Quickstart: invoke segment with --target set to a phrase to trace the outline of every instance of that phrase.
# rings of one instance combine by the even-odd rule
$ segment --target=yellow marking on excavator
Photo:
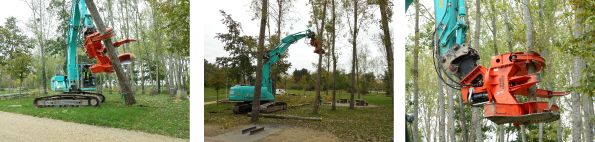
[[[442,0],[440,0],[439,3],[440,7],[443,7],[443,3]]]

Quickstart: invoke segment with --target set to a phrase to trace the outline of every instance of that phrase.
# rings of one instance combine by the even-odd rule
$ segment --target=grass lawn
[[[215,89],[211,88],[204,88],[204,102],[209,102],[218,100],[217,99],[217,91]],[[226,92],[225,88],[223,88],[219,90],[219,100],[226,100]]]
[[[362,99],[366,99],[370,105],[375,105],[379,107],[357,108],[354,110],[349,110],[349,107],[337,107],[337,111],[331,111],[331,106],[320,106],[317,114],[312,114],[313,110],[313,105],[291,108],[285,111],[277,112],[275,114],[300,116],[305,117],[318,117],[323,118],[323,121],[311,121],[284,119],[260,118],[260,123],[270,123],[268,122],[282,123],[290,126],[303,127],[330,132],[338,137],[352,141],[389,141],[393,136],[393,109],[390,97],[385,97],[383,93],[372,93],[367,95],[361,95]],[[205,105],[205,124],[216,124],[221,125],[225,128],[236,126],[240,124],[249,123],[250,118],[243,114],[234,115],[231,109],[234,104],[219,104],[219,107],[215,104]],[[286,102],[290,105],[302,103],[311,103],[314,101],[312,96],[278,96],[276,100]],[[327,97],[325,92],[321,92],[324,102],[330,102],[332,97],[329,90],[329,94]],[[339,95],[337,91],[337,98],[350,98],[346,91]],[[303,94],[302,90],[289,90],[289,92]],[[357,93],[354,98],[357,99]],[[305,94],[309,95],[309,91]]]
[[[118,128],[130,130],[137,130],[157,134],[180,138],[189,138],[189,119],[190,101],[186,99],[179,101],[170,100],[168,95],[162,94],[151,96],[147,94],[141,95],[139,91],[135,97],[137,101],[135,105],[128,107],[124,104],[124,100],[120,98],[120,94],[107,94],[108,92],[104,91],[107,100],[98,107],[52,108],[34,108],[33,103],[34,97],[23,98],[20,103],[18,98],[9,100],[0,100],[0,111],[9,112],[47,118],[64,120],[65,121],[86,124]],[[13,105],[22,105],[22,107],[10,107]],[[149,106],[147,107],[141,107],[138,105]]]

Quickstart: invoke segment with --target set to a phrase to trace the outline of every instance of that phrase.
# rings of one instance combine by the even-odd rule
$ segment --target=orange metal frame
[[[97,58],[98,63],[90,67],[92,73],[94,74],[103,72],[110,73],[114,71],[111,61],[106,55],[107,51],[101,42],[102,39],[110,38],[114,36],[112,33],[113,29],[109,27],[102,36],[98,31],[88,36],[86,41],[84,45],[86,48],[87,55],[89,59]],[[119,61],[134,61],[134,55],[130,53],[125,53],[118,56]],[[135,39],[124,39],[113,43],[114,49],[124,44],[135,41]]]
[[[541,82],[541,73],[527,74],[527,63],[535,63],[536,72],[540,71],[542,67],[545,67],[545,60],[536,52],[529,53],[519,52],[512,52],[510,53],[493,56],[491,59],[492,68],[487,68],[482,66],[478,66],[464,78],[459,83],[468,84],[476,83],[477,79],[483,79],[483,86],[462,86],[461,89],[463,99],[468,103],[469,91],[473,90],[472,94],[481,93],[487,93],[489,100],[484,106],[484,117],[498,116],[511,117],[527,115],[548,112],[558,112],[558,107],[555,103],[550,106],[547,102],[530,101],[525,103],[520,103],[514,95],[518,95],[527,96],[529,87]],[[564,96],[565,92],[554,92],[545,90],[537,89],[537,93],[536,97],[545,98],[550,98],[554,96]],[[522,125],[520,122],[513,125]],[[534,122],[525,122],[528,123],[536,123]]]

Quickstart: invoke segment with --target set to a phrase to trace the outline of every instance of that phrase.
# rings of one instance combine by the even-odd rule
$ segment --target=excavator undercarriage
[[[105,96],[102,94],[98,93],[86,92],[82,91],[80,92],[66,92],[56,95],[49,96],[36,98],[33,103],[36,108],[51,107],[77,107],[86,106],[97,107],[103,102],[105,102]]]
[[[287,104],[284,102],[273,102],[263,101],[261,103],[259,112],[262,113],[266,113],[266,114],[284,110],[288,109],[287,108]],[[233,109],[232,109],[235,114],[238,114],[247,113],[252,111],[252,103],[250,102],[243,102],[241,103],[236,103],[233,107]]]

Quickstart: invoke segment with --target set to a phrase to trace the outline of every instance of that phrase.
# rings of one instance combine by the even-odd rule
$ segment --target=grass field
[[[204,93],[204,102],[209,102],[218,100],[217,99],[217,93],[215,89],[209,88],[205,88]],[[220,89],[219,92],[219,100],[226,100],[226,94],[225,89]]]
[[[124,100],[120,98],[120,94],[106,94],[109,92],[103,91],[107,99],[101,106],[96,108],[92,107],[60,108],[35,108],[32,104],[34,97],[22,98],[21,103],[18,99],[4,100],[0,100],[0,111],[9,112],[47,118],[64,120],[65,121],[93,125],[143,131],[151,133],[170,136],[180,138],[189,138],[189,119],[190,101],[186,99],[176,101],[169,99],[169,95],[162,94],[153,96],[146,94],[143,95],[139,94],[135,95],[138,104],[128,107],[124,104]],[[20,105],[23,107],[10,107],[13,105]],[[140,105],[149,107],[140,107]]]
[[[318,114],[312,114],[313,110],[313,105],[291,108],[285,111],[275,113],[275,114],[301,116],[304,117],[318,117],[323,118],[323,121],[310,121],[283,119],[261,118],[260,124],[269,122],[282,123],[290,126],[303,127],[330,132],[340,138],[352,141],[389,141],[393,136],[393,109],[390,97],[385,97],[383,93],[372,93],[367,95],[361,95],[362,99],[365,99],[371,104],[379,107],[357,108],[354,110],[349,110],[349,107],[337,107],[337,111],[332,111],[330,106],[321,106],[318,111]],[[220,104],[217,107],[215,104],[205,105],[205,116],[204,120],[206,124],[216,124],[221,125],[225,128],[236,126],[240,124],[249,123],[250,118],[243,114],[234,115],[231,109],[234,104]],[[277,101],[289,102],[289,105],[304,103],[311,103],[315,100],[309,94],[310,92],[314,95],[313,91],[309,91],[306,96],[277,96]],[[330,102],[331,98],[330,91],[327,97],[325,92],[322,92],[323,102]],[[342,95],[337,93],[337,98],[349,98],[349,96],[344,90]],[[289,90],[290,93],[296,93],[303,94],[302,90]],[[209,91],[209,88],[205,88],[205,92]],[[357,94],[354,98],[357,99]]]

